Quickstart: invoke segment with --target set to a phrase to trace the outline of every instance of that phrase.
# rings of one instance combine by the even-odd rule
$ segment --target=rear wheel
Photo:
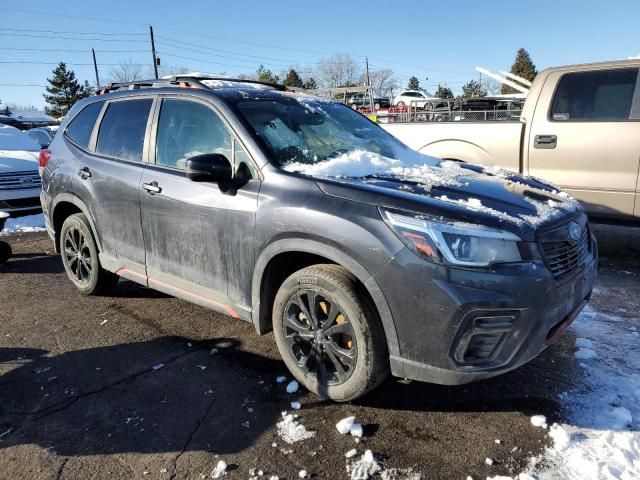
[[[119,277],[114,274],[103,269],[99,262],[97,246],[88,222],[84,214],[79,213],[69,216],[63,223],[60,234],[60,249],[63,264],[68,277],[80,292],[87,295],[96,294],[116,284]]]
[[[388,369],[386,345],[383,331],[379,321],[355,278],[343,268],[335,265],[316,265],[301,270],[288,277],[278,291],[274,302],[273,319],[276,342],[284,361],[294,376],[308,389],[321,397],[339,401],[348,401],[359,397],[378,385],[387,375]]]

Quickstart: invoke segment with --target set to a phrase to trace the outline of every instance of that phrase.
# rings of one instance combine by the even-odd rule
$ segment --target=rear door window
[[[553,100],[550,115],[552,121],[622,121],[630,119],[634,94],[638,77],[638,69],[634,68],[570,73],[562,76]]]
[[[143,147],[148,118],[153,99],[136,99],[132,100],[116,101],[109,104],[103,118],[99,129],[96,150],[100,154],[126,160],[138,162],[142,161]]]
[[[86,148],[88,147],[92,132],[96,121],[105,101],[99,101],[88,105],[79,113],[73,119],[66,129],[65,134],[72,142],[81,147]]]

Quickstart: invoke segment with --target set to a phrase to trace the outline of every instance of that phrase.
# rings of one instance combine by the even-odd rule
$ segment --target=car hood
[[[537,232],[582,214],[582,208],[577,201],[552,185],[540,180],[499,169],[441,160],[436,166],[423,165],[398,171],[394,174],[378,173],[361,177],[336,177],[314,178],[320,189],[330,195],[383,207],[433,216],[444,220],[480,224],[512,232],[526,241],[535,241]]]
[[[6,173],[30,171],[34,170],[38,172],[38,158],[39,152],[15,150],[0,150],[0,174]]]

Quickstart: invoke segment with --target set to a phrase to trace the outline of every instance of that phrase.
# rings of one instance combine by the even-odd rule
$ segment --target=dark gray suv
[[[352,400],[378,385],[388,374],[442,384],[460,384],[504,373],[534,358],[574,319],[589,298],[596,273],[597,248],[583,210],[576,201],[543,181],[500,170],[436,159],[414,152],[362,115],[341,104],[258,82],[210,78],[175,77],[164,80],[112,85],[74,106],[41,159],[43,186],[41,199],[48,229],[71,281],[84,294],[94,294],[124,278],[252,323],[260,334],[273,330],[284,362],[303,385],[320,396],[340,401]]]

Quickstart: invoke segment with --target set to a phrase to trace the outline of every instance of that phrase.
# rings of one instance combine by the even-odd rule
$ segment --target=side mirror
[[[186,175],[188,179],[197,182],[229,182],[232,178],[232,168],[230,162],[224,155],[213,153],[211,154],[203,154],[188,158],[186,162]]]

